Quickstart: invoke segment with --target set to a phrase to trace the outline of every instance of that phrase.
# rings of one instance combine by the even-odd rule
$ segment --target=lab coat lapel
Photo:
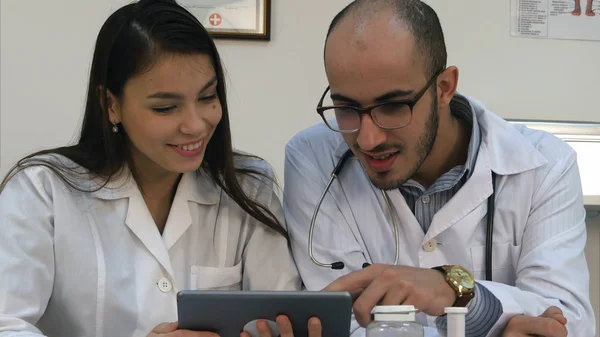
[[[179,183],[171,208],[162,237],[165,247],[167,251],[171,248],[190,226],[192,222],[192,219],[188,202],[188,192],[193,186],[194,182],[192,177],[193,173],[185,173],[182,177]]]
[[[168,252],[161,236],[139,189],[129,169],[125,166],[121,173],[115,177],[102,188],[92,193],[95,197],[106,200],[115,200],[124,198],[128,198],[129,202],[125,224],[147,249],[158,261],[169,274],[173,277],[173,271]],[[92,186],[102,186],[103,180],[99,178],[91,181]]]
[[[491,113],[477,100],[467,97],[472,105],[480,127],[482,139],[473,173],[462,188],[435,214],[430,227],[423,241],[428,241],[460,221],[467,221],[471,223],[477,223],[487,212],[486,201],[493,191],[491,174],[495,172],[498,176],[495,188],[499,190],[502,184],[502,176],[516,174],[539,167],[547,162],[541,154],[518,129],[498,116]]]
[[[141,194],[137,193],[130,198],[129,206],[126,220],[126,224],[131,230],[171,276],[174,277],[173,271],[169,255],[162,238],[143,198]]]
[[[193,220],[190,207],[197,207],[196,203],[209,206],[218,205],[220,199],[221,191],[209,175],[201,171],[185,173],[180,182],[173,202],[162,238],[167,251],[173,247],[176,243],[185,233],[192,224],[193,221],[213,224],[216,220],[216,216],[219,212],[205,212],[202,214],[196,213],[195,218]],[[197,209],[203,209],[202,207]]]
[[[169,274],[174,278],[170,257],[169,250],[182,237],[192,224],[192,218],[197,222],[214,224],[218,212],[207,212],[206,208],[200,207],[196,204],[201,204],[211,207],[219,203],[222,191],[214,181],[211,176],[202,169],[192,172],[185,173],[179,183],[169,214],[163,235],[161,236],[136,183],[128,167],[124,167],[112,180],[107,183],[99,177],[90,180],[90,189],[98,189],[91,193],[97,198],[105,200],[114,200],[127,198],[129,202],[125,224]],[[196,207],[193,214],[191,208]]]
[[[489,157],[489,152],[485,143],[482,142],[478,154],[478,159],[475,165],[473,173],[461,189],[434,215],[431,225],[424,238],[424,242],[428,241],[466,217],[470,216],[479,217],[478,213],[473,211],[480,206],[484,207],[486,201],[492,194],[492,181]]]
[[[419,262],[419,258],[417,254],[413,254],[413,252],[418,252],[425,235],[420,225],[405,200],[400,191],[397,189],[392,191],[388,191],[388,193],[393,210],[396,214],[398,221],[398,227],[400,247],[405,247],[400,250],[400,255],[398,260],[400,265],[420,266]],[[390,218],[390,226],[394,226],[392,221]],[[411,261],[406,261],[407,257]],[[389,247],[385,249],[389,251]],[[387,212],[386,208],[383,210]]]

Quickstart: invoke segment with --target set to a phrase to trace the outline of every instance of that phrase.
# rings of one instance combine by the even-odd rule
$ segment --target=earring
[[[114,133],[118,133],[119,131],[117,124],[113,124],[112,131]]]

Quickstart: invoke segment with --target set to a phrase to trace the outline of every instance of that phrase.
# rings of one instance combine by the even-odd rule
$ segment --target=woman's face
[[[199,168],[203,160],[206,147],[222,116],[222,109],[217,92],[217,80],[211,57],[200,54],[164,54],[150,69],[131,78],[125,85],[122,97],[116,100],[109,92],[109,115],[112,123],[121,123],[127,134],[132,147],[133,162],[137,170],[147,174],[151,172],[153,176],[193,171]]]

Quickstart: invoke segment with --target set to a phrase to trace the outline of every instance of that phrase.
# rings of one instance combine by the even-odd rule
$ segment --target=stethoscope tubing
[[[322,203],[331,186],[338,176],[347,160],[352,154],[352,150],[347,150],[340,159],[332,172],[331,177],[319,199],[314,211],[309,228],[308,247],[309,256],[313,263],[321,267],[330,268],[336,270],[343,269],[345,266],[343,262],[339,261],[331,263],[322,263],[315,258],[313,252],[313,244],[314,230],[318,213]],[[486,247],[485,270],[486,280],[491,281],[492,277],[493,231],[494,224],[495,198],[495,188],[496,174],[492,171],[492,193],[488,200],[486,238]],[[395,256],[394,265],[398,265],[399,253],[399,225],[393,211],[389,197],[385,191],[381,190],[385,202],[392,220],[395,242]],[[362,267],[370,265],[366,263]]]

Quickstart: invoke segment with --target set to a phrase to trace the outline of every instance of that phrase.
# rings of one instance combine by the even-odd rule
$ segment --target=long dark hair
[[[285,229],[272,212],[265,206],[249,198],[244,192],[238,180],[238,175],[267,177],[261,172],[246,168],[235,168],[234,157],[243,155],[233,151],[231,138],[224,73],[216,46],[206,29],[192,14],[173,0],[141,0],[118,9],[110,16],[102,27],[97,38],[91,69],[84,116],[79,139],[75,145],[45,150],[31,154],[20,160],[9,172],[0,186],[0,193],[11,177],[27,167],[36,166],[46,166],[73,188],[82,191],[69,177],[68,173],[80,173],[75,166],[49,159],[45,155],[62,155],[87,170],[89,174],[103,177],[105,181],[101,188],[122,171],[130,159],[127,143],[127,135],[122,129],[117,133],[113,133],[107,109],[107,91],[118,98],[122,96],[125,83],[135,75],[149,68],[162,53],[203,54],[211,57],[217,80],[217,92],[222,108],[222,118],[207,146],[201,170],[205,171],[225,193],[250,215],[287,238]]]

